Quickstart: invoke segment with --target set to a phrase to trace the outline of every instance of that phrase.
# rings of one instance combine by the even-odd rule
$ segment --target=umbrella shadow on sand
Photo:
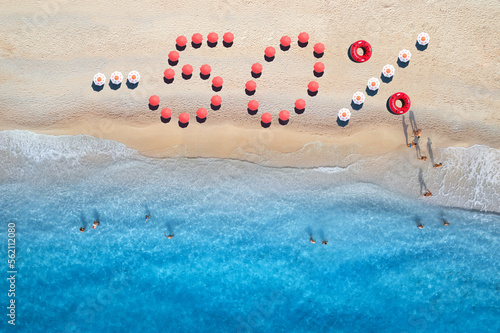
[[[92,88],[93,90],[98,92],[102,90],[103,90],[104,86],[104,85],[99,86],[97,85],[93,82],[92,83]]]
[[[423,178],[423,172],[422,168],[419,168],[418,180],[419,182],[420,188],[420,192],[421,194],[427,191],[427,186]]]
[[[433,165],[435,164],[434,157],[432,149],[432,142],[429,136],[427,143],[427,148],[429,155],[430,158]]]

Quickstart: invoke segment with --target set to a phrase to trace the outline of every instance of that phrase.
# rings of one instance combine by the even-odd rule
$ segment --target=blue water
[[[243,162],[199,159],[159,160],[131,156],[111,157],[104,153],[66,159],[53,152],[48,155],[10,155],[0,170],[0,209],[2,253],[6,253],[7,223],[16,223],[17,251],[17,331],[22,332],[498,332],[500,319],[499,239],[500,215],[432,206],[422,199],[402,197],[372,184],[340,182],[341,175],[314,170],[267,168]],[[3,278],[0,301],[7,305],[7,283]],[[95,217],[102,221],[95,231],[89,228]],[[3,313],[1,331],[11,330]],[[149,222],[143,221],[147,212],[153,216]],[[88,228],[83,234],[77,231],[83,224]],[[450,222],[451,226],[442,226],[442,217]],[[317,241],[315,245],[309,242],[310,233]],[[173,240],[163,235],[175,231]],[[424,223],[425,229],[416,228],[418,222]],[[329,245],[320,244],[325,237]]]

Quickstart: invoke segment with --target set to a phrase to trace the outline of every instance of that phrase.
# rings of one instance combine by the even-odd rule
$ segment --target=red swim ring
[[[372,49],[371,45],[367,42],[363,40],[360,40],[353,43],[350,48],[350,55],[352,59],[356,62],[364,62],[370,59],[370,58],[372,54]],[[364,50],[364,53],[361,57],[356,51],[360,48]]]
[[[389,99],[389,107],[392,112],[396,114],[403,114],[410,110],[411,103],[410,98],[406,94],[402,92],[400,92],[393,94]],[[400,107],[396,106],[396,102],[397,100],[401,100],[403,104],[402,107]]]

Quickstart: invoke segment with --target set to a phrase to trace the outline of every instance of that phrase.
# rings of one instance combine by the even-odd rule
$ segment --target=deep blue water
[[[401,197],[372,184],[341,182],[338,174],[311,170],[268,168],[241,162],[213,160],[158,160],[135,157],[65,159],[36,159],[9,155],[10,163],[1,169],[0,196],[2,253],[6,253],[7,223],[16,223],[17,251],[17,331],[22,332],[498,332],[500,319],[499,241],[500,215],[431,206],[425,200]],[[4,278],[1,286],[2,304],[7,304],[7,283]],[[2,314],[1,330],[9,332],[6,316]],[[102,221],[95,231],[89,228],[95,217]],[[164,232],[175,231],[174,239],[165,239]],[[452,225],[443,227],[441,218],[446,218]],[[153,215],[150,221],[144,222],[145,213]],[[309,242],[310,233],[317,241],[315,245]],[[80,233],[78,227],[87,225],[87,231]],[[416,228],[417,222],[424,223],[425,229]],[[320,244],[325,237],[329,245]]]

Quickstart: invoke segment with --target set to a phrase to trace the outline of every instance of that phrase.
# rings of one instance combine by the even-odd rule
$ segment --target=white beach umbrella
[[[411,52],[408,50],[404,49],[399,52],[399,56],[398,57],[400,61],[405,63],[409,61],[410,61],[411,56]]]
[[[373,77],[369,79],[367,85],[368,89],[369,89],[373,91],[378,90],[380,86],[380,82],[377,78]]]
[[[395,70],[393,66],[388,64],[383,67],[382,72],[383,76],[389,78],[393,76],[395,72]]]
[[[123,76],[121,72],[116,71],[111,74],[111,81],[112,83],[117,85],[122,83],[123,79]]]
[[[106,79],[105,75],[101,73],[96,73],[98,74],[95,74],[93,81],[95,85],[99,86],[103,86],[105,84],[106,80]]]
[[[338,118],[342,121],[346,121],[350,119],[350,116],[351,114],[349,110],[345,108],[343,108],[339,111]]]
[[[140,78],[140,74],[136,71],[131,71],[128,75],[128,81],[131,83],[135,84],[139,82]]]
[[[417,38],[417,43],[421,45],[426,45],[428,44],[430,40],[430,36],[427,33],[423,32],[419,34]]]
[[[352,100],[355,104],[360,105],[364,103],[365,99],[365,95],[361,92],[357,92],[353,94]]]

